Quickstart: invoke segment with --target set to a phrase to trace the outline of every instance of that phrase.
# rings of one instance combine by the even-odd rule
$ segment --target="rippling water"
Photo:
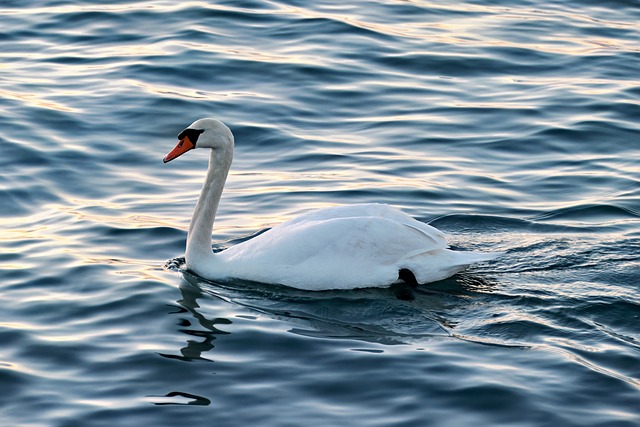
[[[477,0],[460,3],[417,1],[352,2],[248,1],[40,1],[35,4],[6,0],[0,5],[0,239],[0,424],[10,426],[210,425],[222,426],[416,426],[493,425],[634,426],[640,424],[640,88],[640,9],[636,0],[550,2]],[[206,115],[225,121],[236,134],[236,155],[214,230],[214,248],[223,249],[308,209],[342,203],[387,202],[447,232],[454,248],[507,251],[507,255],[444,281],[419,287],[412,301],[399,300],[391,289],[315,292],[243,283],[211,284],[176,269],[208,157],[197,152],[164,166],[161,160],[186,124]]]

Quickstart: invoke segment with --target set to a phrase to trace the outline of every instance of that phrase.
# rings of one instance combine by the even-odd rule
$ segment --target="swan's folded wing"
[[[404,212],[387,204],[369,203],[367,204],[359,204],[335,206],[316,210],[309,212],[282,224],[284,226],[343,218],[384,218],[395,222],[399,224],[403,224],[420,232],[438,247],[447,247],[448,245],[445,234],[439,230],[427,224],[417,220]]]
[[[398,265],[409,256],[443,247],[440,241],[427,235],[420,229],[387,218],[375,217],[335,218],[313,221],[284,223],[250,240],[217,254],[225,260],[224,265],[230,270],[225,274],[231,277],[241,277],[251,280],[270,283],[279,283],[303,289],[342,288],[387,286],[398,278]]]

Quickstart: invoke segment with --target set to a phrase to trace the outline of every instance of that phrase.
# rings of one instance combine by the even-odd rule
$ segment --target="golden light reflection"
[[[551,88],[558,87],[566,89],[576,93],[592,95],[599,95],[631,89],[637,88],[637,81],[629,80],[617,80],[605,79],[585,78],[578,76],[567,76],[562,78],[554,77],[544,77],[528,76],[525,78],[515,78],[512,76],[502,76],[493,78],[498,81],[505,84],[513,83],[521,85],[528,85],[534,87],[542,87]],[[640,105],[640,102],[629,99],[622,102]]]
[[[131,79],[123,79],[122,84],[128,84],[132,86],[140,88],[149,93],[161,95],[168,95],[196,99],[217,100],[233,98],[240,98],[244,97],[266,99],[274,99],[273,96],[263,93],[252,92],[232,91],[222,91],[213,92],[200,89],[194,89],[184,86],[171,86],[164,84],[155,83],[152,85],[142,81]]]
[[[55,342],[63,342],[86,341],[90,341],[101,337],[117,335],[127,335],[130,331],[126,329],[112,329],[105,330],[92,330],[81,333],[76,330],[73,334],[61,335],[44,335],[39,337],[42,341]]]
[[[0,328],[6,329],[29,330],[41,330],[43,326],[20,322],[21,323],[13,322],[0,322]]]
[[[45,302],[54,300],[65,301],[91,300],[94,297],[90,295],[83,295],[72,293],[67,293],[55,291],[49,291],[49,292],[38,294],[29,294],[28,296],[21,298],[21,301],[27,303],[41,302]]]
[[[31,93],[24,93],[0,89],[0,98],[4,98],[18,100],[28,105],[43,108],[65,112],[76,112],[77,109],[57,102],[46,100],[35,94]]]
[[[30,229],[22,228],[18,228],[14,229],[8,228],[3,231],[0,241],[13,241],[18,239],[25,240],[35,240],[42,239],[46,238],[44,234],[37,234],[45,228],[43,227],[39,228],[28,228]],[[4,223],[6,224],[12,222],[5,218],[0,219],[0,224]]]
[[[106,226],[132,228],[142,228],[154,225],[165,226],[170,225],[154,216],[135,214],[128,214],[126,206],[111,199],[91,200],[69,197],[65,200],[70,204],[48,204],[44,207],[51,211],[64,213],[74,218],[73,223],[78,223],[84,221],[101,224]],[[89,210],[99,208],[110,211],[108,214],[99,214]],[[142,196],[136,196],[138,202]]]
[[[472,45],[477,44],[522,47],[528,44],[483,37],[480,30],[503,26],[503,21],[521,21],[529,19],[537,21],[558,21],[626,29],[634,29],[635,23],[607,20],[549,4],[545,9],[511,6],[507,7],[464,3],[438,3],[410,0],[418,9],[431,11],[432,21],[373,22],[358,15],[357,9],[345,7],[325,7],[319,10],[275,3],[267,10],[198,2],[157,3],[144,1],[124,4],[96,5],[68,5],[14,9],[0,9],[0,13],[9,15],[18,13],[26,15],[54,14],[58,15],[82,12],[105,12],[114,13],[141,10],[152,10],[164,13],[172,13],[189,8],[259,15],[290,15],[307,19],[328,19],[382,34],[455,45]],[[627,49],[640,52],[634,41],[601,37],[585,38],[584,36],[572,38],[566,35],[558,36],[551,33],[545,37],[539,37],[531,41],[537,50],[574,55],[583,55],[602,49]],[[259,51],[252,46],[227,51],[231,54],[256,60],[265,60],[269,62],[289,61],[315,63],[316,59],[310,55],[296,56],[280,56]],[[155,48],[160,55],[171,42],[165,41],[152,45],[124,47],[118,46],[118,52],[101,52],[101,56],[146,54]],[[182,44],[199,49],[211,50],[212,44]],[[207,27],[198,29],[202,31],[210,31]],[[447,12],[452,12],[452,17],[447,18]]]
[[[167,4],[161,6],[147,1],[141,1],[136,3],[128,3],[120,5],[115,4],[109,5],[89,4],[52,6],[44,7],[29,7],[13,9],[0,9],[0,14],[10,15],[12,14],[29,15],[52,14],[62,14],[84,12],[127,12],[139,10],[156,10],[160,9],[167,10],[178,9],[194,2],[189,2],[179,3],[175,5]]]
[[[128,213],[124,205],[105,201],[68,198],[65,204],[49,204],[43,207],[40,213],[24,218],[0,218],[0,225],[4,229],[0,236],[0,244],[6,243],[7,249],[0,264],[0,270],[17,270],[40,269],[43,261],[61,263],[69,267],[91,264],[107,265],[112,264],[135,264],[134,261],[129,262],[116,259],[120,254],[117,245],[93,245],[90,241],[94,234],[91,230],[96,227],[111,227],[115,229],[133,229],[159,227],[175,228],[175,218],[166,218]],[[156,271],[148,271],[148,262],[134,265],[126,274],[151,280],[162,281]],[[79,296],[48,292],[46,294],[32,295],[25,298],[24,302],[48,301],[54,299],[78,300]],[[98,214],[92,211],[98,207],[108,212]],[[156,264],[151,270],[159,268]]]

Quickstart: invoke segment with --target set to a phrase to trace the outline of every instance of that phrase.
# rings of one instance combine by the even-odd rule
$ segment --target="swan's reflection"
[[[193,340],[189,339],[186,346],[180,349],[181,355],[175,355],[163,353],[158,353],[165,358],[178,359],[185,361],[202,360],[211,361],[201,355],[214,348],[214,341],[218,335],[228,334],[228,332],[218,329],[215,325],[228,325],[232,323],[229,319],[217,317],[219,318],[208,319],[198,311],[200,307],[197,300],[203,297],[204,295],[201,289],[187,281],[180,284],[180,290],[182,298],[176,301],[178,305],[174,306],[177,310],[170,314],[178,314],[189,313],[192,319],[182,318],[178,324],[183,328],[179,331],[190,336],[203,338],[202,341]],[[197,322],[200,328],[193,328],[193,321]]]
[[[505,344],[473,335],[473,327],[486,310],[491,311],[492,292],[495,288],[495,282],[470,275],[459,275],[444,281],[411,289],[412,299],[399,298],[394,289],[360,289],[348,291],[334,291],[312,292],[277,286],[233,281],[222,283],[208,281],[181,269],[184,279],[179,287],[180,296],[170,314],[178,316],[179,331],[187,335],[186,344],[179,351],[180,355],[161,353],[162,357],[190,362],[197,361],[212,362],[215,358],[214,354],[206,355],[217,345],[216,340],[230,334],[225,327],[233,323],[229,318],[208,314],[212,309],[227,316],[254,320],[261,323],[262,328],[276,327],[275,333],[282,331],[303,336],[334,340],[347,340],[363,342],[366,346],[350,347],[355,351],[384,352],[388,346],[411,345],[421,349],[430,340],[456,339],[494,345]],[[209,405],[210,399],[181,391],[173,391],[165,396],[152,396],[154,404]],[[234,334],[243,334],[243,326],[241,322],[236,325]]]
[[[460,275],[432,285],[425,285],[411,290],[411,298],[406,298],[395,289],[360,289],[345,291],[305,291],[279,286],[242,282],[211,282],[183,270],[184,283],[180,287],[182,298],[176,302],[181,313],[190,313],[191,319],[181,319],[182,332],[193,337],[204,338],[199,341],[189,339],[186,346],[180,350],[181,356],[163,354],[162,356],[190,361],[197,359],[209,360],[202,355],[214,348],[214,340],[227,333],[219,326],[232,324],[231,320],[223,317],[207,318],[201,312],[198,300],[203,297],[211,297],[238,306],[239,311],[244,309],[290,324],[289,332],[301,335],[329,339],[350,339],[385,345],[412,344],[435,338],[449,338],[458,336],[459,316],[470,306],[475,305],[475,295],[490,293],[494,283],[480,277]]]

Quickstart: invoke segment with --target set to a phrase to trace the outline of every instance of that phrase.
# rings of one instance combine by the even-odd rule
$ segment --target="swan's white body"
[[[449,250],[444,234],[433,227],[421,222],[394,208],[381,204],[359,204],[319,209],[280,224],[254,238],[214,254],[211,248],[211,234],[216,212],[233,156],[233,135],[225,125],[214,119],[199,119],[182,132],[179,145],[164,158],[166,163],[192,148],[212,148],[207,176],[189,228],[186,251],[186,264],[188,269],[205,278],[214,279],[235,278],[265,283],[278,284],[306,290],[348,289],[368,287],[386,287],[398,281],[400,269],[410,270],[418,283],[428,283],[449,277],[472,263],[496,258],[497,253],[459,252]],[[183,146],[183,141],[192,145]]]

